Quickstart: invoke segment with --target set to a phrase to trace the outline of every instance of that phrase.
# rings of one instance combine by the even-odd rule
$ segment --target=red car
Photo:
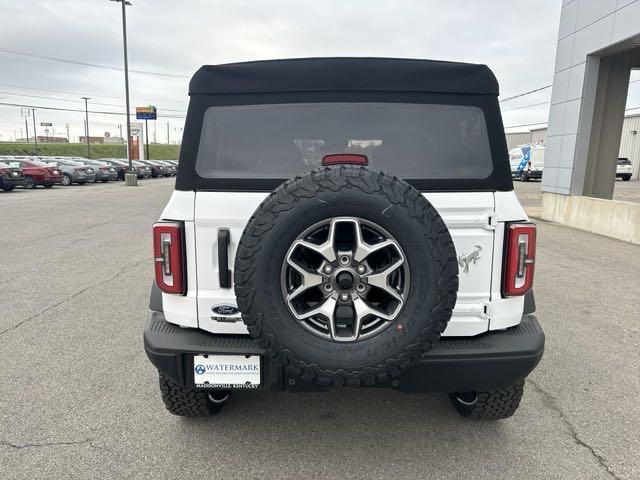
[[[62,181],[63,177],[62,173],[59,167],[54,166],[32,159],[15,158],[5,161],[12,167],[17,167],[22,169],[24,176],[24,188],[33,189],[38,185],[42,185],[46,188],[51,188],[53,185]]]

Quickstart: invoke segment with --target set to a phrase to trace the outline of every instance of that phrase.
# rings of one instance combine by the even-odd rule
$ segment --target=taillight
[[[534,266],[536,250],[536,226],[531,223],[516,223],[512,224],[508,224],[506,232],[506,257],[503,282],[503,295],[506,297],[524,295],[532,288],[534,275]]]
[[[171,294],[184,294],[186,290],[184,263],[183,224],[176,222],[160,222],[153,225],[155,276],[156,285],[164,292]]]

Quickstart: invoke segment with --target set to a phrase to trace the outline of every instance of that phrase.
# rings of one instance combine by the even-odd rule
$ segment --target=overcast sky
[[[200,65],[259,59],[318,56],[378,56],[424,58],[487,63],[499,79],[503,98],[549,84],[552,80],[561,0],[468,0],[461,2],[441,0],[270,0],[266,1],[232,0],[131,0],[134,5],[127,8],[130,69],[171,74],[175,77],[132,73],[130,81],[132,106],[156,104],[160,115],[183,116],[186,109],[188,78]],[[0,49],[122,68],[122,42],[120,4],[105,0],[0,0]],[[49,61],[0,51],[0,102],[82,109],[81,96],[91,97],[90,110],[121,112],[124,101],[124,84],[122,71]],[[551,95],[548,90],[503,104],[505,126],[546,121],[549,105],[506,111],[512,108],[546,102]],[[84,115],[80,113],[47,111],[40,108],[37,112],[37,121],[53,122],[56,134],[62,134],[68,122],[72,137],[82,133]],[[25,126],[18,107],[0,105],[0,140],[11,140]],[[90,114],[91,135],[102,135],[106,130],[116,136],[125,116]],[[157,126],[157,140],[166,142],[166,121],[170,122],[171,141],[177,140],[184,119],[163,117]]]

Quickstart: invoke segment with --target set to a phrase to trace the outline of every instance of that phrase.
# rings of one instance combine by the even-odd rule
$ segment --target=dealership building
[[[637,128],[630,126],[636,117],[624,117],[631,70],[640,68],[640,0],[562,0],[562,6],[548,126],[545,137],[545,166],[542,182],[543,201],[542,218],[640,244],[640,204],[612,201],[617,160],[620,155],[624,128],[625,143],[636,145],[625,151],[638,168],[638,157],[633,148],[637,148]]]

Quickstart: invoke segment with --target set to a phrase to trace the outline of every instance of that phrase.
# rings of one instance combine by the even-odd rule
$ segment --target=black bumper
[[[545,339],[544,334],[535,316],[524,315],[519,325],[504,331],[487,333],[476,337],[443,338],[410,369],[391,382],[377,386],[395,388],[402,391],[427,392],[457,392],[494,390],[512,385],[524,378],[536,367],[543,354]],[[151,362],[179,385],[190,387],[194,385],[193,354],[264,355],[264,351],[256,341],[247,336],[217,335],[194,329],[183,329],[166,322],[162,312],[152,312],[144,331],[144,348]],[[288,376],[282,367],[263,356],[262,361],[262,389],[273,390],[315,391],[325,389],[304,383],[301,379]]]
[[[0,187],[4,186],[11,187],[22,186],[24,183],[25,178],[23,176],[21,177],[12,177],[6,176],[8,177],[0,177]]]

